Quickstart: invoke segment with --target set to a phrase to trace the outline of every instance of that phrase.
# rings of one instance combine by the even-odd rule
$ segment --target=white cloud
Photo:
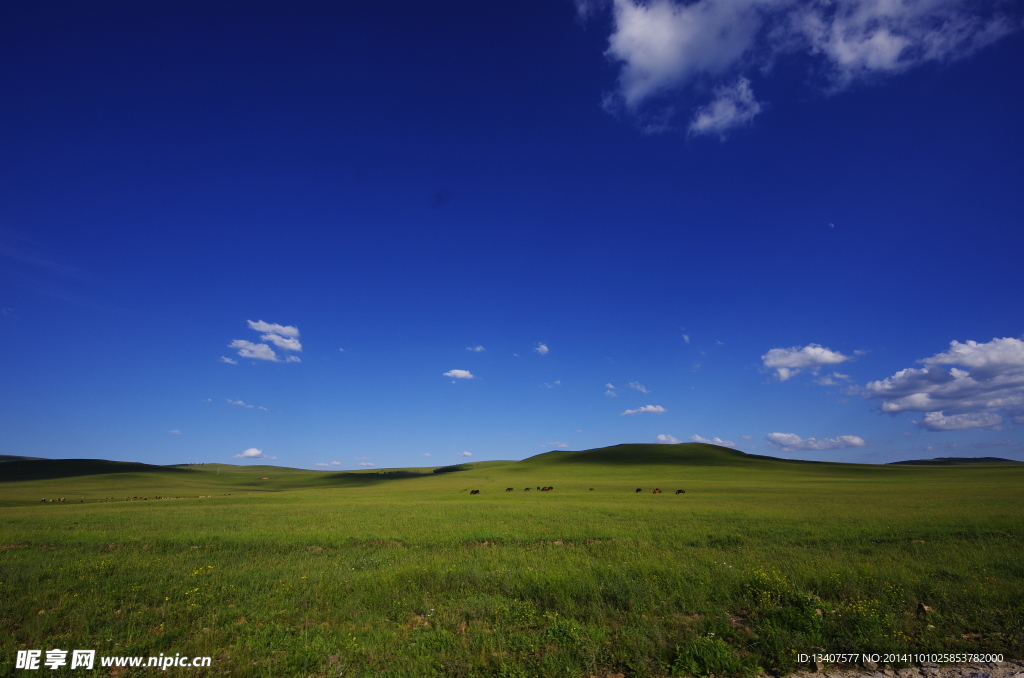
[[[715,89],[715,99],[702,107],[698,108],[694,114],[689,127],[689,132],[694,135],[717,135],[724,140],[726,131],[749,124],[761,110],[762,106],[755,98],[749,80],[741,76],[734,84],[727,86],[720,86]]]
[[[180,435],[182,431],[178,430],[171,430],[167,432],[167,433],[175,435]]]
[[[261,340],[270,342],[281,349],[293,351],[301,351],[302,349],[301,344],[298,339],[290,337],[286,337],[273,333],[261,335]]]
[[[926,367],[905,369],[888,378],[868,383],[862,392],[866,398],[881,401],[881,411],[892,414],[908,411],[926,413],[917,426],[934,431],[944,431],[999,426],[1007,419],[1024,424],[1024,341],[1014,338],[998,338],[986,343],[952,341],[949,351],[918,361]]]
[[[617,397],[618,395],[615,391],[611,390],[605,390],[605,395],[609,397]]]
[[[945,416],[942,412],[927,412],[921,421],[915,422],[921,427],[931,431],[949,431],[998,426],[1004,423],[1003,417],[994,413],[968,413]]]
[[[276,353],[266,344],[262,343],[258,344],[244,340],[234,340],[227,347],[238,349],[238,355],[247,358],[252,358],[271,361],[278,361]]]
[[[647,412],[652,413],[662,413],[666,412],[666,409],[659,405],[648,405],[632,410],[626,409],[621,415],[630,415],[638,413],[643,413]]]
[[[568,444],[561,442],[549,442],[542,445],[542,447],[550,447],[562,449],[568,449]]]
[[[466,350],[474,352],[481,352],[485,351],[485,349],[482,345],[478,345],[474,347],[466,347]]]
[[[691,133],[720,133],[729,127],[747,122],[760,109],[750,90],[749,76],[771,77],[774,61],[786,54],[805,54],[812,69],[824,76],[810,80],[824,83],[826,91],[837,92],[853,83],[902,72],[928,62],[949,62],[962,59],[1019,28],[1019,22],[1003,12],[1013,4],[992,0],[702,0],[683,2],[668,0],[577,0],[578,17],[590,18],[600,6],[611,6],[614,25],[605,55],[620,67],[616,93],[606,96],[605,107],[620,108],[653,121],[647,129],[667,129],[678,105],[707,84],[715,85],[715,100],[689,116]]]
[[[541,387],[550,389],[560,385],[561,384],[560,380],[557,380],[552,383],[545,383],[541,385]]]
[[[261,410],[265,411],[269,411],[269,409],[265,407],[261,406],[258,406],[258,409]]]
[[[469,452],[467,451],[463,451],[459,453],[458,452],[458,456],[469,457],[473,455]]]
[[[682,442],[674,437],[670,435],[663,434],[659,434],[656,438],[658,443],[669,444],[678,444]]]
[[[793,433],[770,433],[766,437],[770,444],[782,451],[789,452],[804,450],[823,450],[842,449],[854,447],[862,447],[867,444],[863,439],[857,436],[844,435],[833,438],[803,438]]]
[[[769,350],[762,358],[764,367],[770,369],[774,369],[776,378],[782,381],[787,380],[805,368],[816,370],[824,365],[837,364],[850,360],[850,357],[823,347],[817,344],[810,344],[804,347],[777,348]]]
[[[345,352],[345,350],[346,349],[338,347],[340,348],[338,350],[341,352]]]
[[[443,374],[443,376],[458,379],[470,379],[475,378],[471,372],[467,370],[453,369]]]
[[[298,338],[300,333],[297,327],[293,326],[284,326],[277,324],[267,323],[261,320],[256,322],[249,320],[247,321],[249,328],[258,332],[270,333],[286,337]]]
[[[628,387],[646,394],[651,392],[642,384],[634,381],[627,384]]]
[[[549,353],[549,349],[547,345],[543,343],[539,343],[539,344],[534,350],[541,355],[545,355]]]
[[[297,327],[267,323],[261,320],[256,322],[249,320],[247,322],[250,329],[263,333],[260,337],[262,341],[274,344],[277,348],[288,351],[301,351],[302,347],[298,339],[299,331]],[[266,343],[255,343],[247,340],[235,339],[227,346],[238,350],[238,355],[245,358],[252,358],[276,362],[280,362],[276,352]],[[290,355],[284,362],[302,362],[299,358]],[[222,357],[222,361],[237,364],[236,361]]]
[[[264,455],[260,449],[254,448],[250,448],[234,456],[234,458],[253,459],[267,459],[276,460],[278,457]]]
[[[336,460],[328,463],[315,463],[316,466],[323,467],[340,466],[341,462]]]
[[[690,338],[688,334],[682,334],[682,338],[684,339],[685,343],[689,344],[690,342]]]
[[[221,355],[220,360],[223,362],[228,364],[237,365],[238,361],[235,360]]]
[[[255,407],[247,404],[240,400],[234,401],[227,397],[226,401],[230,404],[234,404],[246,408],[252,409]]]
[[[375,467],[375,463],[365,462],[360,462],[356,464],[358,465],[356,466],[365,467]]]
[[[426,456],[428,457],[432,455],[429,453],[423,453],[422,456]]]
[[[731,447],[736,447],[736,443],[715,437],[709,440],[698,435],[694,435],[690,437],[691,441],[700,443]]]
[[[295,363],[301,362],[300,358],[296,356],[288,356],[285,360],[284,362]]]
[[[753,439],[752,436],[744,435],[743,436],[742,434],[741,439],[744,440],[748,441]]]

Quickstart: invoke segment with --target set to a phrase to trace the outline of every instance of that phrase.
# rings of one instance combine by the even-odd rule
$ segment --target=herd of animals
[[[540,491],[551,491],[555,488],[548,486],[550,487],[537,487],[536,489]],[[662,490],[655,488],[652,492],[652,494],[663,494]],[[681,489],[677,489],[675,492],[676,495],[685,494],[685,490]],[[480,495],[480,490],[471,490],[470,495]],[[515,491],[515,488],[510,487],[505,489],[506,492],[511,492]],[[635,493],[642,493],[644,489],[640,488],[636,488]],[[523,491],[529,491],[534,488],[526,487]],[[590,487],[588,491],[594,491],[594,488]]]

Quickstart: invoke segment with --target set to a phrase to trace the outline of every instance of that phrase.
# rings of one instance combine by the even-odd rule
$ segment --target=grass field
[[[79,461],[76,469],[44,460],[0,461],[0,672],[11,672],[17,649],[91,648],[108,655],[204,654],[214,658],[210,669],[169,668],[174,675],[295,676],[429,676],[578,677],[616,672],[630,676],[720,676],[793,671],[800,652],[994,651],[1019,660],[1024,652],[1024,464],[863,466],[774,460],[701,444],[627,445],[582,452],[553,452],[516,463],[492,462],[445,474],[407,468],[396,472],[322,473],[270,467],[201,466],[183,469]],[[40,503],[42,498],[65,497],[65,503]]]

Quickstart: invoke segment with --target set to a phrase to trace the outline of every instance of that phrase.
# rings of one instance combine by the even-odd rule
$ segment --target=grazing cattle
[[[659,494],[663,492],[659,489],[654,489],[652,493],[653,494]]]
[[[675,493],[677,495],[681,494],[685,494],[685,490],[681,489],[677,489]]]
[[[506,488],[505,492],[510,492],[514,491],[514,488],[508,487],[510,488]]]
[[[532,489],[529,487],[525,488],[524,487],[524,491],[529,491]]]
[[[547,486],[549,487],[544,487],[540,488],[542,492],[543,491],[549,491],[553,490],[553,487]]]
[[[477,495],[481,492],[478,490],[471,490],[470,493],[472,495]]]
[[[635,491],[635,493],[641,493],[642,491],[642,489],[641,488],[637,488]]]
[[[589,491],[594,491],[594,488],[589,488]]]

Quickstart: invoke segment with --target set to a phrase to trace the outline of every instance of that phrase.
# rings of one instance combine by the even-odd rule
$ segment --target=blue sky
[[[1024,167],[1024,34],[1019,6],[993,2],[745,0],[567,2],[325,3],[10,3],[0,10],[0,376],[0,454],[144,461],[262,463],[333,469],[438,465],[626,443],[715,439],[746,451],[795,458],[875,463],[939,456],[995,456],[1024,460],[1024,323],[1021,268]]]

